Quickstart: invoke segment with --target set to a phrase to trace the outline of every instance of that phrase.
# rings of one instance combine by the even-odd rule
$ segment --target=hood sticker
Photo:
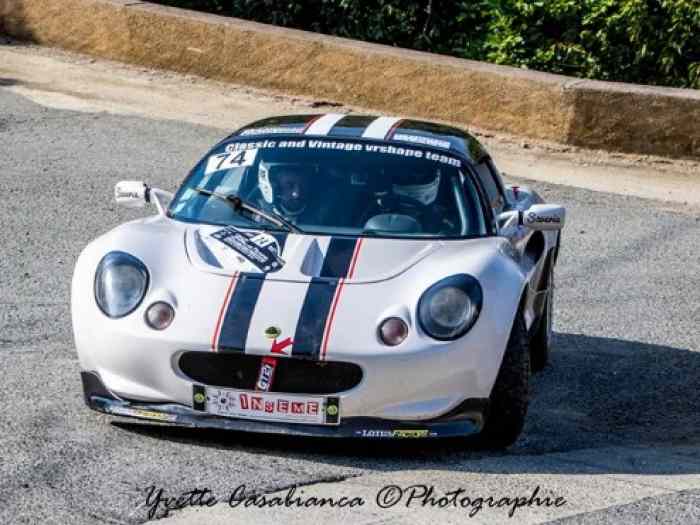
[[[281,270],[286,262],[281,257],[281,248],[276,238],[268,233],[260,232],[251,232],[238,230],[235,227],[229,226],[210,234],[210,237],[224,244],[235,251],[246,259],[258,269],[261,273],[275,272]]]

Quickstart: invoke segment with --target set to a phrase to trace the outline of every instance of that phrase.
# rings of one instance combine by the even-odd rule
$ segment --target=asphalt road
[[[201,154],[224,133],[220,130],[183,122],[54,109],[40,105],[7,90],[13,79],[0,80],[0,223],[4,232],[0,252],[0,515],[0,523],[141,523],[147,519],[143,488],[156,484],[173,494],[204,486],[222,495],[243,482],[251,491],[270,492],[290,486],[422,471],[467,472],[475,465],[512,465],[518,474],[549,473],[538,458],[579,451],[625,450],[641,446],[656,449],[684,445],[688,457],[681,474],[698,478],[700,465],[694,456],[700,441],[700,214],[692,209],[654,201],[536,182],[535,186],[548,200],[566,205],[569,218],[558,268],[554,351],[551,366],[534,378],[534,392],[527,424],[521,439],[506,454],[472,450],[460,440],[435,443],[407,443],[385,446],[214,432],[197,432],[121,422],[89,411],[83,404],[78,364],[72,340],[69,295],[73,265],[82,247],[101,233],[138,214],[116,208],[111,196],[116,180],[143,179],[156,186],[173,190]],[[670,491],[624,504],[565,518],[562,523],[603,523],[700,522],[700,490]],[[639,469],[639,476],[660,477],[675,475],[652,462]],[[565,474],[572,478],[585,473],[591,464],[571,462]],[[622,473],[614,469],[601,475]]]

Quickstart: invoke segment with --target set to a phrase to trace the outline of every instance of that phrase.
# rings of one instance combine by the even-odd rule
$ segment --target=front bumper
[[[223,417],[195,410],[191,407],[177,403],[149,403],[121,399],[108,390],[96,372],[81,372],[85,401],[91,409],[111,415],[141,419],[163,424],[188,427],[221,429],[276,434],[323,437],[385,439],[450,437],[474,435],[480,432],[488,407],[488,399],[468,399],[448,414],[438,419],[410,422],[368,417],[349,417],[341,419],[340,425],[318,425],[282,423]]]

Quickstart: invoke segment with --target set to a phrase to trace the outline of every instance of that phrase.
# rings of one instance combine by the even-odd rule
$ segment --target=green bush
[[[486,46],[488,61],[588,78],[663,85],[700,88],[700,0],[553,0],[541,1],[501,0],[494,3]]]
[[[396,46],[480,59],[484,58],[483,50],[490,5],[487,0],[464,2],[445,0],[416,1],[404,0],[319,0],[309,2],[276,0],[160,0],[161,3],[196,9],[278,25]]]
[[[700,0],[483,0],[461,1],[437,0],[317,0],[313,1],[255,0],[159,0],[163,3],[356,39],[569,75],[586,78],[700,88]]]

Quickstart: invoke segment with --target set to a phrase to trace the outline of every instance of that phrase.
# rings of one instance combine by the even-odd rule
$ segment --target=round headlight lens
[[[448,277],[435,284],[424,293],[419,302],[419,319],[421,326],[426,333],[437,340],[453,340],[465,334],[475,323],[480,311],[482,302],[482,291],[477,279],[465,274]]]
[[[408,327],[402,319],[395,317],[391,317],[382,322],[379,328],[379,335],[382,342],[389,346],[395,346],[403,342],[406,338],[408,334]]]
[[[154,303],[147,308],[145,315],[146,323],[152,328],[156,330],[163,330],[171,324],[174,318],[175,312],[171,305],[165,302],[160,301]]]
[[[149,276],[145,265],[138,259],[123,252],[110,252],[100,262],[97,269],[95,279],[95,297],[98,305],[104,314],[112,318],[124,317],[135,310],[142,301],[148,286]]]
[[[459,329],[466,319],[470,318],[473,307],[469,298],[464,291],[455,287],[449,286],[436,291],[432,298],[428,306],[430,316],[437,324],[450,330]]]

